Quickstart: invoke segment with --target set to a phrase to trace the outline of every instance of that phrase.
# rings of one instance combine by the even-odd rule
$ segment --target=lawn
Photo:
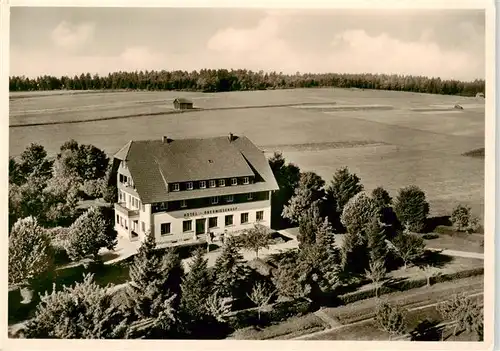
[[[482,216],[484,199],[484,160],[461,155],[467,151],[484,147],[484,108],[473,98],[380,91],[340,89],[298,89],[288,90],[219,93],[213,94],[178,92],[119,92],[55,95],[10,100],[10,123],[15,124],[36,121],[51,121],[114,116],[169,110],[174,96],[190,97],[198,107],[211,108],[299,103],[351,105],[392,105],[392,110],[367,109],[356,111],[323,112],[317,108],[304,109],[289,107],[206,111],[84,123],[15,128],[10,128],[10,155],[18,155],[34,140],[40,140],[51,155],[69,138],[74,138],[79,142],[93,144],[112,154],[131,139],[143,139],[158,138],[166,133],[173,138],[186,137],[204,137],[229,133],[244,134],[269,153],[282,148],[285,157],[307,171],[315,171],[328,182],[337,168],[346,165],[360,176],[367,192],[382,184],[394,197],[400,187],[410,184],[419,185],[426,193],[431,205],[431,214],[449,214],[453,206],[459,203],[470,204],[475,214]],[[458,102],[465,108],[459,113],[444,114],[436,110],[434,115],[413,110],[417,108],[436,109],[435,105],[452,106]],[[302,146],[315,142],[312,148]]]
[[[439,249],[447,249],[461,251],[467,251],[472,252],[483,253],[484,249],[481,245],[484,239],[484,235],[480,234],[470,234],[458,233],[454,235],[440,234],[437,238],[425,240],[427,247]]]
[[[261,329],[250,327],[238,330],[231,335],[230,339],[247,340],[286,339],[290,339],[294,337],[319,331],[325,329],[327,326],[320,318],[311,313],[304,316],[291,318],[284,322]]]
[[[383,295],[383,299],[392,303],[398,303],[412,308],[422,306],[427,304],[431,301],[439,301],[450,297],[453,293],[468,292],[472,293],[484,291],[484,276],[479,276],[462,279],[436,284],[430,287],[423,287],[402,292],[397,292],[385,295]],[[376,298],[372,298],[359,301],[347,305],[331,308],[325,308],[324,312],[333,318],[337,319],[343,324],[353,323],[364,319],[368,317],[372,317],[374,309],[379,300]]]
[[[327,333],[307,338],[307,340],[381,340],[389,340],[389,333],[379,330],[373,320],[369,320],[367,321],[358,323],[339,328]],[[416,310],[409,310],[406,314],[405,318],[406,324],[406,334],[415,329],[419,323],[427,319],[437,324],[443,322],[441,317],[435,306],[424,307]],[[452,337],[451,334],[452,328],[447,328],[445,332],[445,340],[449,341],[456,340],[457,337],[463,341],[476,341],[476,336],[472,333],[465,333],[456,337]],[[450,335],[451,338],[447,340]],[[479,299],[481,302],[482,298]]]

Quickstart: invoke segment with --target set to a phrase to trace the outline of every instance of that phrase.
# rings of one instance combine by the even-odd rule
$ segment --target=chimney
[[[232,142],[234,140],[233,137],[233,133],[229,133],[228,140],[229,138],[229,142]]]
[[[168,143],[168,139],[167,136],[162,136],[162,142],[163,144]]]

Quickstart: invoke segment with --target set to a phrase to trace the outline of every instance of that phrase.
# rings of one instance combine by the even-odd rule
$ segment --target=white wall
[[[156,213],[152,215],[154,224],[154,231],[157,242],[174,241],[181,241],[195,238],[196,224],[196,219],[206,219],[206,232],[211,231],[217,235],[225,231],[229,232],[238,231],[251,228],[256,223],[256,211],[263,211],[263,220],[258,223],[270,227],[270,203],[268,200],[251,203],[240,204],[232,206],[230,205],[204,208],[202,209],[191,209],[180,211],[166,212]],[[191,215],[194,213],[203,213],[206,211],[217,209],[229,209],[237,206],[239,209],[226,212],[214,213],[209,214]],[[161,235],[161,223],[171,223],[171,234],[165,235]],[[183,222],[186,220],[192,220],[192,232],[183,233]],[[217,217],[218,228],[208,229],[208,218]],[[225,226],[225,215],[233,215],[233,226]],[[242,213],[248,213],[249,217],[249,221],[246,225],[240,223]]]

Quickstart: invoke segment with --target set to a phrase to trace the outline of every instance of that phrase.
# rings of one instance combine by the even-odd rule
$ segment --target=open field
[[[484,100],[473,98],[384,91],[337,89],[330,88],[218,93],[214,94],[179,92],[103,92],[79,94],[10,94],[24,97],[10,100],[10,125],[17,125],[31,123],[68,121],[166,112],[161,115],[134,117],[83,123],[46,125],[10,128],[10,155],[19,155],[30,142],[42,143],[50,154],[54,154],[63,142],[72,137],[82,143],[91,143],[112,154],[131,139],[160,138],[163,134],[173,138],[214,136],[231,132],[247,136],[268,153],[281,149],[286,158],[306,170],[315,171],[328,181],[336,169],[345,165],[358,174],[368,191],[382,184],[394,196],[399,187],[415,183],[425,191],[431,204],[431,215],[449,214],[453,206],[460,202],[471,206],[474,213],[482,217],[484,200],[484,159],[461,156],[465,152],[484,147]],[[195,106],[206,110],[172,115],[171,101],[177,96],[184,96],[193,99]],[[307,104],[308,106],[272,107],[268,105]],[[457,102],[465,110],[452,110]],[[241,109],[219,109],[228,107]],[[268,106],[261,108],[247,107]]]

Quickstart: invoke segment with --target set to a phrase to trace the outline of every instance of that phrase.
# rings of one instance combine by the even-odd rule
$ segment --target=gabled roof
[[[248,186],[243,186],[247,192],[278,190],[278,186],[265,156],[248,138],[234,136],[231,142],[228,137],[217,137],[201,139],[168,139],[164,142],[160,140],[130,141],[113,156],[117,159],[125,161],[133,179],[137,191],[143,203],[152,203],[173,200],[183,196],[188,192],[168,192],[168,183],[250,176],[256,176],[256,183]],[[219,192],[218,188],[189,191],[189,197],[209,195],[208,192]],[[232,191],[237,191],[235,186]]]
[[[193,104],[194,103],[190,100],[186,98],[182,98],[182,97],[180,98],[176,98],[174,101],[174,102],[183,103]]]

